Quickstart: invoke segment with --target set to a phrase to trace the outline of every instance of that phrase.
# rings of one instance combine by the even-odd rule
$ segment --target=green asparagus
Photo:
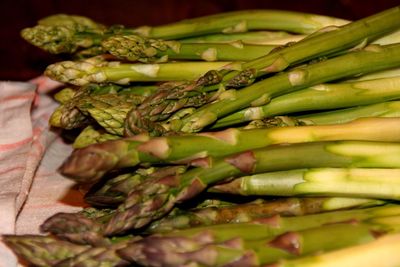
[[[296,42],[306,37],[306,35],[296,34],[291,34],[287,32],[281,31],[250,31],[248,32],[238,33],[222,34],[224,33],[216,34],[204,35],[195,37],[180,39],[179,42],[186,43],[228,43],[238,41],[248,44],[253,44],[276,45],[284,45],[290,42]]]
[[[22,36],[35,45],[53,54],[64,53],[76,60],[56,63],[47,68],[46,75],[61,82],[73,84],[54,95],[60,105],[50,118],[50,125],[80,132],[74,143],[75,149],[58,171],[81,185],[86,203],[94,206],[75,213],[57,213],[46,220],[39,229],[48,236],[30,235],[6,235],[1,239],[28,264],[39,266],[272,266],[276,267],[305,266],[397,266],[397,235],[391,234],[400,231],[400,210],[397,184],[400,171],[400,68],[400,5],[372,16],[353,22],[328,17],[292,12],[268,10],[238,11],[202,17],[154,27],[125,28],[119,24],[109,27],[80,16],[56,15],[40,20],[37,26],[22,31]],[[216,62],[164,62],[169,59],[207,60]],[[215,131],[232,125],[240,127]],[[125,60],[143,62],[131,64]]]
[[[351,108],[341,110],[331,111],[324,112],[299,116],[294,119],[298,120],[301,124],[310,125],[319,125],[332,124],[345,123],[359,118],[366,117],[400,117],[399,109],[400,105],[399,101],[388,101],[390,102],[385,102],[369,105]]]
[[[238,266],[258,266],[289,258],[293,258],[313,253],[319,253],[354,245],[364,244],[372,241],[377,237],[374,233],[380,231],[381,234],[398,230],[399,217],[396,216],[397,222],[393,225],[384,225],[346,223],[332,224],[300,231],[291,231],[275,237],[252,241],[246,241],[240,238],[236,238],[222,243],[213,243],[204,236],[196,238],[182,238],[151,236],[130,244],[126,247],[119,250],[118,253],[125,259],[140,263],[145,266],[179,266],[191,264],[197,264],[203,266],[230,266],[235,263]]]
[[[118,58],[131,61],[150,62],[163,62],[171,59],[186,60],[224,61],[248,61],[266,55],[277,46],[271,45],[258,45],[244,44],[239,41],[226,44],[189,43],[181,43],[177,41],[168,41],[149,39],[136,35],[127,35],[121,36],[120,35],[110,37],[102,42],[103,49]]]
[[[150,38],[175,39],[221,32],[226,33],[244,32],[250,30],[269,30],[288,31],[298,33],[311,33],[322,28],[333,25],[340,26],[349,22],[346,20],[325,16],[295,12],[272,10],[247,10],[243,11],[230,12],[191,19],[184,20],[179,22],[153,27],[145,26],[134,28],[126,28],[119,25],[107,27],[84,17],[61,14],[48,17],[39,21],[37,26],[24,29],[21,33],[22,37],[32,44],[51,53],[57,54],[62,53],[74,53],[82,49],[93,49],[95,52],[102,40],[108,37],[119,34],[139,34]],[[101,49],[96,53],[102,53]]]
[[[203,191],[210,185],[227,179],[250,174],[254,174],[274,171],[307,168],[330,167],[400,168],[400,144],[388,142],[345,141],[318,142],[275,146],[247,151],[221,158],[202,159],[201,166],[187,171],[181,175],[169,176],[158,179],[146,180],[130,192],[125,202],[118,207],[117,211],[106,225],[105,230],[105,235],[113,235],[132,229],[140,228],[168,213],[177,203],[181,203],[196,196]]]
[[[246,195],[295,196],[305,195],[312,196],[343,196],[360,197],[399,200],[400,194],[398,191],[400,180],[400,169],[386,169],[362,168],[358,169],[322,168],[320,169],[294,170],[273,172],[241,177],[227,184],[217,185],[211,190],[214,192],[221,192]]]
[[[113,140],[120,139],[120,136],[107,133],[104,129],[98,129],[98,127],[95,127],[91,125],[86,126],[75,139],[72,145],[72,147],[76,149],[83,148],[92,144],[94,144],[108,141]]]
[[[332,267],[355,266],[373,267],[377,266],[384,267],[396,267],[400,265],[400,257],[398,253],[400,246],[400,234],[396,233],[379,238],[375,241],[364,244],[362,244],[323,254],[306,257],[292,260],[283,260],[270,266],[277,267]]]
[[[188,162],[208,156],[219,157],[251,149],[264,147],[270,145],[284,143],[297,143],[330,140],[364,140],[387,141],[399,141],[400,124],[398,118],[363,118],[345,124],[325,125],[263,129],[241,130],[232,128],[223,131],[176,136],[170,136],[151,138],[145,142],[128,139],[121,139],[88,146],[84,148],[75,150],[60,168],[60,172],[78,182],[85,183],[95,182],[106,173],[114,169],[135,166],[140,163],[159,163],[163,162],[178,163]]]
[[[160,167],[156,168],[152,167],[145,169],[138,169],[134,172],[129,173],[121,174],[115,177],[107,179],[101,187],[95,186],[88,191],[85,195],[85,201],[90,204],[97,206],[114,206],[124,201],[129,192],[146,179],[153,179],[170,175],[182,174],[186,170],[186,166],[171,166],[169,167]]]
[[[60,238],[77,244],[97,246],[101,246],[110,244],[110,240],[103,237],[102,232],[102,226],[98,221],[92,220],[88,218],[82,214],[76,213],[57,213],[46,220],[40,227],[42,232],[49,232],[55,235]]]
[[[127,125],[128,133],[137,134],[145,131],[157,133],[153,129],[164,120],[164,116],[172,112],[168,108],[168,113],[163,112],[166,106],[170,106],[170,102],[175,102],[179,99],[188,97],[188,92],[195,92],[202,93],[220,88],[221,84],[226,87],[241,87],[251,84],[257,77],[273,72],[279,72],[294,64],[303,62],[348,49],[363,43],[367,40],[372,40],[396,30],[399,26],[398,17],[400,6],[375,15],[346,25],[338,29],[320,33],[289,46],[252,61],[242,64],[241,68],[242,72],[234,71],[221,71],[201,78],[197,81],[193,82],[182,88],[178,87],[167,91],[161,90],[150,98],[136,110],[131,112]],[[319,64],[315,64],[314,68],[324,69],[324,72],[319,72],[318,82],[314,83],[304,76],[308,70],[296,70],[291,73],[291,82],[281,74],[266,80],[268,82],[260,82],[237,92],[229,91],[219,97],[222,99],[212,106],[221,108],[221,113],[215,114],[215,110],[208,112],[199,118],[201,111],[184,119],[184,124],[177,123],[172,129],[186,132],[199,130],[220,117],[246,107],[256,99],[262,99],[252,105],[260,105],[268,102],[269,98],[313,85],[323,82],[357,74],[361,72],[370,72],[380,70],[367,68],[359,69],[354,65],[348,69],[355,59],[344,58],[342,63],[338,60],[329,62],[335,65],[336,74],[332,76],[332,73],[328,75],[331,69]],[[384,68],[381,64],[367,64],[372,66]],[[232,101],[239,98],[243,98],[243,106],[239,105],[240,100]],[[235,107],[231,106],[230,102],[236,103]],[[167,126],[161,125],[166,127],[165,131],[169,130]],[[387,65],[386,68],[395,67]]]
[[[232,92],[227,96],[214,103],[206,105],[199,109],[194,113],[185,118],[180,123],[170,124],[175,130],[180,130],[184,132],[191,132],[198,131],[211,124],[219,118],[241,109],[254,105],[260,105],[260,99],[267,101],[272,98],[324,82],[330,81],[354,75],[361,73],[365,73],[394,67],[398,64],[399,60],[394,58],[400,55],[400,44],[387,47],[380,47],[376,49],[368,47],[362,51],[352,53],[334,58],[302,68],[295,69],[286,73],[282,73],[266,79],[240,90],[236,90]],[[389,58],[393,59],[392,62]]]
[[[347,83],[329,84],[322,84],[274,98],[269,103],[265,105],[247,108],[217,120],[212,126],[213,129],[230,126],[253,120],[258,120],[277,115],[284,115],[292,113],[305,111],[326,110],[358,106],[400,99],[400,76],[396,77]]]
[[[106,61],[103,55],[91,58],[78,61],[64,61],[55,63],[48,66],[45,71],[45,75],[57,81],[64,83],[68,83],[80,86],[92,83],[103,83],[108,82],[125,85],[133,81],[170,81],[189,80],[197,78],[210,70],[219,69],[228,66],[236,65],[228,62],[181,62],[157,64],[125,64],[118,61]]]
[[[278,214],[282,216],[299,216],[309,214],[319,213],[338,209],[353,208],[364,206],[382,205],[384,202],[379,200],[356,198],[281,198],[283,199],[268,200],[261,202],[253,202],[242,204],[232,205],[224,207],[217,207],[199,208],[187,211],[180,210],[152,223],[146,228],[146,232],[157,233],[164,232],[168,232],[173,230],[208,225],[226,223],[236,223],[247,222],[256,219],[270,217]]]
[[[76,256],[90,248],[88,245],[80,245],[60,240],[50,236],[26,235],[14,236],[16,235],[3,235],[2,239],[6,244],[12,248],[15,253],[33,265],[42,267],[53,266],[62,260]]]

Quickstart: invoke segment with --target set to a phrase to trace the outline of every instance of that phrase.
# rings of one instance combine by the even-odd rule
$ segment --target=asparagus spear
[[[55,100],[61,104],[64,104],[71,100],[74,96],[76,92],[76,90],[72,88],[68,87],[66,88],[64,88],[55,94],[54,95],[53,97],[54,99]]]
[[[204,242],[205,237],[200,238],[178,238],[151,236],[130,244],[126,247],[119,250],[118,253],[125,259],[147,266],[180,266],[197,264],[203,266],[232,266],[233,263],[237,266],[258,266],[269,263],[288,258],[292,258],[318,252],[324,252],[349,246],[363,244],[373,241],[376,237],[374,233],[380,230],[382,234],[397,228],[399,224],[382,226],[371,224],[355,224],[347,223],[332,224],[300,231],[291,231],[273,238],[269,238],[253,241],[246,241],[240,238],[237,238],[221,243]]]
[[[274,144],[287,143],[294,143],[331,140],[355,140],[398,141],[400,129],[399,118],[364,118],[344,124],[278,128],[245,130],[229,129],[224,131],[176,136],[156,137],[144,142],[134,141],[130,139],[121,139],[92,145],[81,149],[75,150],[60,168],[60,172],[78,182],[86,183],[95,182],[106,173],[113,169],[135,166],[140,163],[181,162],[187,162],[208,156],[219,157],[250,149],[259,148]]]
[[[222,118],[212,125],[212,128],[216,128],[225,127],[253,120],[257,120],[278,115],[284,115],[297,112],[334,109],[364,105],[394,100],[400,98],[400,76],[385,78],[373,80],[352,82],[348,82],[333,84],[322,84],[277,97],[271,100],[268,104],[255,107],[251,107],[244,109]]]
[[[248,241],[259,240],[272,237],[292,231],[299,231],[319,227],[325,225],[346,222],[369,221],[374,220],[378,225],[378,221],[388,218],[398,217],[399,213],[398,205],[383,205],[385,206],[335,211],[300,216],[284,217],[277,215],[268,218],[264,218],[245,223],[228,224],[224,224],[196,227],[185,229],[172,231],[164,234],[155,234],[168,237],[198,237],[204,234],[212,237],[212,242],[217,243],[224,242],[238,237]],[[398,219],[391,223],[394,226]]]
[[[290,231],[297,231],[322,226],[322,225],[354,220],[370,220],[373,218],[377,222],[391,216],[399,214],[399,207],[394,205],[386,205],[386,206],[363,209],[357,209],[345,211],[337,211],[311,215],[290,217],[282,217],[276,216],[269,219],[260,220],[256,222],[209,226],[205,227],[199,227],[183,230],[171,232],[162,236],[169,237],[173,240],[191,238],[193,237],[215,243],[224,242],[234,238],[242,238],[244,241],[259,240],[272,237]],[[98,260],[99,255],[102,259],[119,260],[114,257],[114,248],[118,247],[126,241],[135,242],[135,237],[124,237],[114,246],[105,245],[111,250],[106,254],[102,255],[98,253],[104,251],[104,245],[86,250],[87,246],[73,244],[68,242],[56,240],[48,237],[33,237],[34,240],[40,240],[39,244],[43,243],[43,239],[47,242],[56,245],[47,247],[40,245],[36,247],[37,242],[32,242],[25,236],[10,236],[5,239],[10,238],[13,242],[12,247],[25,258],[29,260],[47,260],[56,258],[57,262],[70,257],[72,261],[65,262],[78,262],[88,257],[92,260]],[[32,257],[32,251],[36,253],[37,249],[42,252]],[[72,224],[71,227],[75,227],[79,230],[79,224]],[[78,248],[76,252],[72,251],[72,253],[70,248]],[[55,254],[51,253],[54,250],[61,251]],[[18,244],[26,244],[20,246]]]
[[[76,213],[57,213],[46,220],[41,226],[41,232],[49,232],[56,235],[60,238],[78,244],[86,245],[87,244],[94,246],[102,246],[110,244],[110,240],[103,237],[102,232],[102,226],[98,221],[92,220],[88,218],[82,214]]]
[[[376,267],[374,266],[387,267],[396,267],[400,265],[400,257],[398,253],[400,246],[400,234],[396,233],[378,238],[377,240],[364,244],[349,247],[323,254],[305,257],[303,258],[291,260],[283,260],[270,266],[272,267],[332,267],[353,266]]]
[[[360,118],[371,117],[400,117],[400,103],[397,101],[386,102],[363,106],[324,112],[315,113],[292,117],[284,116],[277,116],[260,120],[255,120],[251,122],[242,129],[249,129],[269,127],[303,126],[306,125],[322,125],[346,123]]]
[[[115,213],[105,227],[105,235],[111,235],[123,232],[127,230],[143,227],[152,221],[161,217],[171,210],[176,203],[181,203],[201,193],[207,186],[228,178],[273,171],[306,168],[329,167],[355,167],[396,168],[400,166],[398,156],[400,149],[399,143],[356,141],[332,141],[330,142],[320,142],[296,144],[281,146],[274,146],[247,151],[221,158],[210,158],[202,161],[202,166],[187,171],[181,175],[169,176],[158,179],[146,180],[130,192],[124,203],[120,205]]]
[[[80,134],[76,137],[72,145],[72,147],[76,149],[85,147],[92,144],[104,142],[112,140],[115,140],[120,138],[120,136],[107,133],[104,129],[98,129],[92,125],[88,125],[87,127],[82,130]]]
[[[270,99],[274,97],[295,91],[324,82],[329,81],[362,73],[370,72],[395,67],[400,60],[396,59],[392,61],[389,58],[393,59],[400,56],[400,45],[394,45],[387,47],[381,47],[376,50],[372,51],[368,47],[363,51],[356,52],[334,58],[302,68],[297,69],[268,78],[243,89],[232,92],[230,97],[224,98],[216,102],[206,105],[199,109],[194,113],[183,119],[180,125],[175,122],[172,126],[184,132],[188,132],[199,131],[214,122],[219,118],[241,109],[254,105],[258,105],[261,99]]]
[[[306,195],[313,196],[343,196],[360,197],[386,199],[392,199],[397,200],[400,196],[398,188],[400,173],[400,169],[385,169],[363,168],[357,169],[322,168],[318,169],[293,170],[273,172],[241,177],[227,184],[217,185],[211,190],[214,192],[220,192],[247,195],[260,195],[293,196]]]
[[[92,83],[103,83],[108,82],[120,84],[128,84],[133,81],[173,81],[193,79],[197,78],[210,70],[222,68],[230,62],[181,62],[158,64],[126,64],[116,61],[105,61],[104,56],[98,56],[93,58],[77,61],[64,61],[55,63],[48,66],[45,71],[45,75],[54,80],[64,83],[68,83],[80,86]]]
[[[298,231],[330,224],[360,220],[363,221],[367,220],[386,225],[390,223],[398,223],[398,219],[393,220],[391,216],[398,216],[399,212],[398,206],[394,205],[386,205],[386,206],[363,209],[358,209],[346,211],[337,211],[304,216],[288,217],[282,217],[276,216],[269,219],[260,220],[256,222],[209,226],[205,227],[198,227],[185,230],[175,231],[165,234],[160,238],[166,237],[175,240],[196,239],[208,243],[212,242],[215,243],[225,242],[234,238],[240,238],[246,241],[250,241],[254,240],[255,244],[260,240],[273,237],[289,231]],[[28,260],[34,260],[38,261],[44,257],[57,257],[56,261],[71,258],[65,262],[80,262],[85,265],[85,259],[92,259],[87,263],[95,263],[99,256],[105,260],[119,260],[115,257],[114,250],[120,246],[118,244],[125,244],[126,241],[134,243],[137,239],[134,237],[121,237],[116,246],[112,245],[108,247],[110,251],[103,255],[97,252],[104,252],[104,246],[81,251],[72,254],[69,248],[79,248],[88,246],[75,245],[64,241],[60,241],[50,238],[51,242],[59,246],[44,247],[40,245],[36,248],[36,243],[32,243],[26,236],[10,236],[16,245],[10,245],[16,250],[21,250],[20,254]],[[63,252],[54,255],[47,252],[56,249]],[[32,257],[31,251],[36,252],[38,248],[43,252]],[[48,239],[45,237],[41,236],[39,237],[32,237],[36,240]],[[25,246],[16,246],[21,243]],[[75,260],[72,256],[76,257]]]
[[[85,209],[81,212],[77,213],[58,213],[47,219],[41,226],[42,232],[49,232],[63,239],[80,244],[90,244],[95,246],[108,245],[110,240],[102,237],[102,225],[108,221],[115,211],[115,210],[104,209],[100,211],[91,209]],[[96,187],[90,189],[90,190],[85,196],[85,201],[91,204],[102,206],[106,205],[111,206],[120,203],[133,188],[145,179],[156,179],[167,176],[175,175],[185,172],[186,166],[172,166],[170,167],[164,167],[156,168],[152,167],[145,169],[137,169],[136,172],[119,175],[112,179],[106,181],[104,185],[98,191]]]
[[[386,70],[375,72],[350,79],[349,80],[350,82],[355,81],[363,81],[379,79],[384,78],[388,78],[400,76],[400,68],[394,68]]]
[[[187,211],[180,210],[152,223],[146,228],[146,232],[157,233],[168,232],[173,230],[208,225],[226,223],[235,223],[248,222],[256,219],[270,217],[275,215],[288,216],[299,216],[309,214],[319,213],[338,209],[353,208],[362,206],[379,205],[385,203],[379,200],[356,198],[281,198],[283,199],[269,200],[261,202],[253,202],[242,204],[232,205],[224,207],[214,207],[200,208]]]
[[[41,266],[45,267],[50,266],[55,266],[59,261],[76,256],[90,248],[88,245],[79,245],[65,241],[59,240],[51,236],[27,235],[22,235],[18,236],[14,235],[3,235],[2,240],[18,255],[30,263],[36,266]]]
[[[399,109],[400,107],[400,103],[397,101],[390,101],[386,102],[363,106],[334,111],[330,111],[318,113],[298,116],[294,119],[298,120],[301,124],[312,125],[319,125],[330,124],[345,123],[359,118],[366,117],[400,117]]]
[[[68,258],[62,261],[57,263],[57,267],[93,267],[102,266],[107,267],[107,266],[111,267],[132,266],[129,262],[123,259],[118,255],[117,255],[116,251],[123,248],[127,245],[128,241],[130,242],[134,241],[134,237],[132,239],[115,243],[108,246],[98,247],[93,247],[73,257]]]
[[[187,225],[194,225],[208,222],[213,223],[224,220],[231,221],[245,220],[260,213],[263,214],[265,209],[279,207],[299,208],[303,206],[321,207],[321,209],[335,209],[368,204],[373,205],[378,205],[382,201],[375,200],[346,198],[322,199],[317,198],[305,199],[282,199],[265,202],[260,200],[253,202],[243,204],[243,201],[233,204],[228,205],[219,199],[213,200],[206,197],[205,203],[202,202],[196,206],[194,210],[185,211],[179,209],[169,217],[163,218],[162,220],[155,222],[155,226],[150,228],[159,228],[169,224],[186,227]],[[85,201],[92,205],[100,207],[112,207],[123,202],[130,191],[134,189],[137,185],[145,179],[164,176],[167,174],[183,173],[187,169],[183,166],[176,166],[174,167],[168,167],[159,169],[152,172],[152,168],[144,170],[140,170],[135,173],[128,173],[109,178],[103,183],[93,186],[85,195]],[[209,190],[219,191],[220,187],[222,192],[226,187],[224,183],[213,187]],[[259,212],[252,211],[257,209]]]
[[[41,266],[45,267],[50,266],[74,266],[78,267],[105,266],[132,266],[130,263],[124,260],[116,254],[116,251],[126,246],[127,242],[133,242],[139,238],[132,237],[127,240],[118,240],[113,244],[106,246],[98,247],[94,247],[79,245],[65,241],[59,240],[50,236],[28,235],[15,236],[15,235],[2,236],[6,242],[13,250],[16,253],[29,263],[35,266]]]
[[[118,35],[110,37],[102,42],[103,49],[120,59],[132,61],[150,62],[161,61],[166,61],[170,59],[187,60],[223,61],[248,61],[266,55],[277,46],[271,45],[258,45],[244,44],[239,41],[226,44],[192,43],[181,43],[177,41],[166,41],[153,39],[149,39],[136,35]]]
[[[130,190],[131,190],[143,180],[146,177],[137,173],[125,173],[127,174],[122,174],[107,180],[99,189],[95,186],[85,194],[85,202],[95,206],[114,206],[120,204],[126,197]]]
[[[224,33],[199,36],[195,37],[180,39],[179,42],[186,43],[227,43],[231,42],[240,41],[247,44],[255,44],[278,45],[282,45],[286,44],[290,42],[296,42],[306,37],[306,35],[296,34],[291,34],[287,32],[281,31],[249,31],[251,32],[238,33],[234,33],[224,34]]]
[[[312,214],[300,216],[284,217],[277,215],[276,216],[257,219],[250,222],[246,222],[230,224],[222,224],[202,226],[185,229],[171,231],[166,233],[158,234],[154,235],[159,236],[184,238],[191,237],[211,236],[214,243],[224,242],[234,238],[241,238],[246,241],[263,239],[272,237],[290,231],[295,231],[318,227],[323,225],[351,221],[362,221],[373,218],[377,218],[399,215],[399,207],[396,205],[386,205],[382,206],[358,209],[333,211],[316,214]],[[122,240],[126,240],[132,238],[129,236],[121,236]],[[105,240],[112,241],[112,238]],[[338,207],[335,203],[332,205]],[[71,219],[75,215],[71,215]],[[72,227],[70,231],[74,229]]]
[[[67,129],[79,128],[90,122],[90,119],[93,119],[109,133],[122,136],[123,134],[123,125],[126,115],[130,109],[142,101],[143,97],[139,95],[131,94],[119,95],[114,93],[106,94],[94,94],[92,95],[87,92],[76,92],[74,97],[64,104],[60,105],[52,115],[50,119],[50,125]]]
[[[250,84],[258,77],[273,72],[279,72],[296,63],[304,62],[308,60],[348,49],[365,41],[377,38],[398,28],[398,16],[399,8],[394,8],[346,25],[339,29],[317,34],[292,45],[249,62],[241,64],[242,71],[239,75],[237,71],[222,71],[204,76],[182,88],[178,87],[167,91],[161,90],[151,97],[135,111],[131,112],[127,125],[128,130],[134,135],[145,131],[152,132],[156,121],[165,120],[165,115],[172,113],[170,109],[164,113],[165,106],[170,106],[170,102],[175,102],[179,99],[188,97],[188,92],[205,92],[220,88],[221,84],[226,87],[242,87]],[[305,84],[312,81],[302,76],[303,72],[292,72],[291,78],[292,82],[282,76],[273,77],[265,82],[260,82],[241,91],[223,94],[224,101],[219,101],[216,107],[220,105],[223,114],[216,114],[221,117],[240,109],[247,107],[253,100],[261,98],[267,102],[269,98],[292,91],[310,86],[315,83]],[[183,127],[179,124],[173,128],[185,132],[198,130],[203,127],[206,121],[207,125],[216,120],[215,112],[211,111],[199,119],[195,119],[199,125],[193,125],[192,118],[201,114],[197,113],[185,119]],[[326,77],[326,80],[320,79],[317,83],[340,78],[361,72],[369,72],[368,68],[356,71],[357,67],[352,65],[353,70],[344,71],[341,75]],[[225,113],[225,107],[230,107],[229,101],[239,103],[231,100],[242,97],[246,105],[235,107]],[[336,71],[344,70],[345,66],[354,59],[346,58],[343,63],[335,62],[335,67]],[[257,105],[263,104],[260,100],[252,104]],[[323,76],[329,72],[319,72]],[[317,65],[318,69],[324,65]],[[376,66],[381,64],[368,64]],[[336,68],[337,66],[343,66],[342,68]],[[369,71],[377,71],[377,69]],[[271,87],[272,89],[265,89]]]
[[[92,118],[110,134],[122,136],[123,134],[123,126],[126,115],[130,109],[135,107],[143,99],[139,96],[135,95],[125,95],[128,97],[124,97],[120,95],[112,94],[106,94],[102,95],[84,96],[76,100],[75,103],[76,106],[82,113],[87,114]]]
[[[400,106],[398,101],[391,101],[363,106],[316,113],[290,117],[288,116],[278,116],[252,121],[242,129],[249,129],[271,127],[303,126],[308,125],[323,125],[347,123],[354,120],[367,117],[400,117]]]
[[[32,44],[45,50],[51,53],[74,53],[82,49],[89,49],[93,47],[97,48],[103,39],[118,34],[138,34],[153,38],[174,39],[220,32],[230,33],[233,32],[243,32],[248,30],[261,29],[284,31],[290,31],[298,33],[310,33],[322,28],[333,25],[339,26],[349,22],[345,20],[325,16],[285,11],[269,10],[242,11],[230,12],[214,15],[190,19],[164,25],[152,27],[146,26],[135,28],[125,28],[121,26],[113,26],[108,28],[87,18],[61,14],[48,17],[39,21],[38,25],[34,27],[24,29],[21,33],[22,37]]]
[[[168,167],[162,167],[156,168],[152,167],[145,169],[137,169],[135,172],[122,174],[107,180],[105,182],[101,187],[95,186],[88,191],[85,195],[85,201],[92,205],[101,206],[114,206],[121,203],[125,199],[129,192],[139,184],[146,179],[153,179],[163,177],[167,175],[174,175],[183,173],[187,168],[184,166],[172,166]]]
[[[132,105],[137,105],[143,101],[145,97],[152,93],[155,89],[155,86],[136,86],[124,87],[114,84],[99,85],[97,84],[89,84],[78,89],[66,88],[57,93],[55,97],[61,104],[52,115],[50,119],[50,125],[67,129],[71,129],[81,127],[90,122],[88,116],[91,115],[101,124],[107,128],[112,132],[121,134],[123,131],[121,124]],[[115,106],[121,106],[121,109],[113,110]]]
[[[243,32],[249,30],[267,29],[272,30],[281,30],[298,33],[311,33],[317,30],[331,25],[340,26],[349,22],[341,19],[324,16],[277,10],[247,10],[245,11],[237,11],[224,13],[191,19],[156,27],[150,27],[139,28],[138,32],[146,36],[155,38],[174,39],[220,32],[229,33]]]
[[[26,28],[21,31],[21,36],[30,43],[46,51],[54,54],[65,53],[75,53],[78,49],[82,49],[98,46],[100,45],[99,38],[106,30],[105,26],[86,17],[60,14],[47,17],[38,21],[38,25],[32,28]]]
[[[113,55],[119,58],[134,61],[138,60],[144,62],[157,61],[171,59],[189,59],[187,60],[200,59],[210,61],[220,60],[224,61],[247,61],[252,60],[267,54],[277,47],[276,45],[266,44],[262,45],[248,44],[242,43],[242,39],[233,39],[228,43],[195,43],[175,41],[165,41],[158,39],[150,39],[137,35],[115,35],[106,39],[101,43],[104,49]],[[399,34],[397,31],[396,34],[391,34],[375,41],[373,43],[385,45],[399,42]],[[290,41],[292,42],[301,40],[304,36],[297,36]],[[241,35],[233,35],[237,38],[241,36],[247,36],[243,34]],[[230,39],[232,34],[228,34]]]

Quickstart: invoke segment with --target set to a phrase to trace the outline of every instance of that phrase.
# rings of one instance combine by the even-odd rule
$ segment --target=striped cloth
[[[73,183],[57,174],[56,169],[71,151],[70,146],[64,143],[55,131],[49,130],[48,121],[50,115],[57,105],[46,93],[61,85],[42,76],[27,83],[21,82],[0,82],[0,227],[0,234],[17,234],[38,233],[38,226],[49,216],[60,211],[74,211],[82,208],[82,195],[73,187]],[[14,255],[0,240],[0,267],[12,267],[18,265],[17,259]]]

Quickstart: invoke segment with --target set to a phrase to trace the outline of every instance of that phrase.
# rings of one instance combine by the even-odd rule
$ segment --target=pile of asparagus
[[[47,219],[40,228],[45,235],[3,236],[3,240],[24,260],[36,266],[274,266],[284,267],[295,266],[394,266],[400,265],[400,163],[400,6],[353,22],[319,15],[273,10],[238,11],[185,20],[162,26],[129,28],[119,25],[108,27],[81,16],[55,15],[40,20],[37,26],[22,30],[22,36],[29,42],[51,53],[69,55],[71,60],[49,65],[44,74],[67,85],[54,96],[60,104],[50,119],[51,126],[74,131],[74,151],[58,170],[86,188],[85,199],[90,206],[77,213],[58,213]]]

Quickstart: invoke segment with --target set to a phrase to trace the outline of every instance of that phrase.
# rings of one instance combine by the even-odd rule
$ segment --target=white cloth
[[[44,77],[40,77],[27,83],[23,82],[0,82],[0,235],[7,234],[30,234],[39,232],[38,226],[48,217],[57,212],[62,211],[71,212],[82,208],[82,195],[73,186],[73,182],[57,174],[56,170],[61,163],[71,153],[71,147],[63,142],[57,133],[49,129],[48,122],[50,116],[57,105],[47,93],[61,85]],[[12,267],[18,265],[17,257],[0,241],[0,267]]]

